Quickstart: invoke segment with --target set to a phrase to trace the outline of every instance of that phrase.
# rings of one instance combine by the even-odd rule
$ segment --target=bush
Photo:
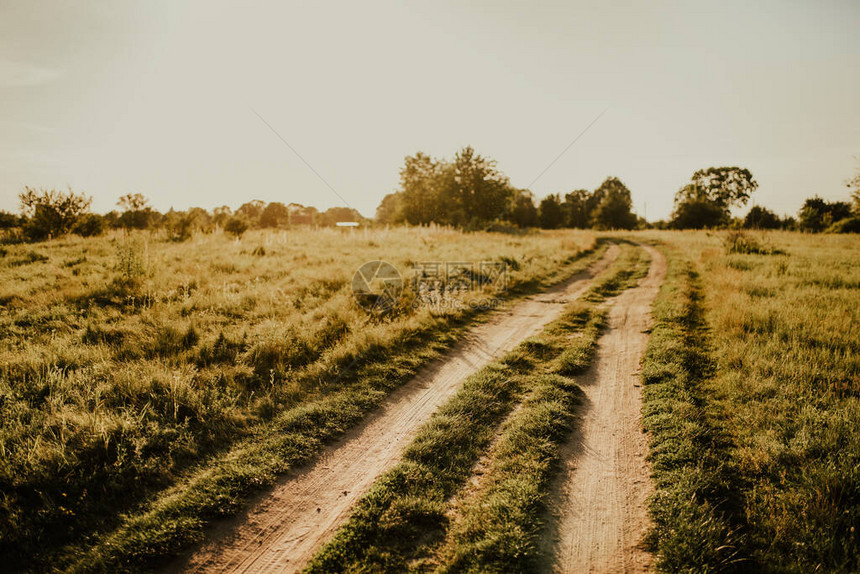
[[[773,212],[761,206],[753,206],[745,217],[743,224],[744,228],[765,229],[777,229],[781,227],[781,222],[778,216]]]
[[[89,237],[101,235],[104,231],[105,227],[104,220],[100,215],[90,213],[84,215],[77,221],[72,230],[76,234],[82,237]]]
[[[171,211],[165,215],[164,226],[169,240],[175,242],[182,242],[186,241],[192,237],[193,219],[188,213],[176,212]]]
[[[728,254],[759,254],[763,255],[778,254],[782,252],[762,243],[750,234],[741,230],[731,230],[725,236],[723,242]]]
[[[19,226],[21,222],[19,217],[13,214],[4,211],[0,211],[0,229],[8,229],[13,228]]]
[[[844,219],[851,217],[851,206],[846,202],[827,202],[817,196],[812,198],[808,198],[805,202],[799,213],[799,221],[801,229],[805,231],[817,232],[821,232]]]
[[[852,217],[844,218],[831,225],[826,231],[830,233],[860,233],[860,216],[854,216]]]
[[[237,238],[240,238],[248,228],[248,223],[242,218],[234,216],[232,217],[225,223],[224,228],[225,232],[233,235]]]
[[[60,192],[53,190],[37,190],[25,186],[25,191],[19,194],[22,212],[26,220],[24,224],[24,234],[31,240],[39,240],[63,235],[71,231],[80,218],[89,209],[92,199],[82,194],[76,194],[71,189],[66,192]]]

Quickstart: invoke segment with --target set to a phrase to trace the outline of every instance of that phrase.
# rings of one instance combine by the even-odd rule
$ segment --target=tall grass
[[[719,236],[700,233],[661,234],[676,270],[661,296],[664,331],[653,335],[646,393],[646,422],[657,437],[652,448],[658,484],[656,508],[658,548],[665,571],[718,570],[741,559],[736,568],[769,572],[853,572],[860,569],[860,434],[860,293],[860,243],[856,237],[804,235],[774,231],[764,238],[774,249],[742,253],[724,247]],[[703,351],[707,355],[708,369],[695,368]],[[692,325],[684,325],[685,316],[695,317]],[[704,456],[705,468],[693,461]]]
[[[256,441],[324,398],[345,391],[363,366],[385,361],[381,368],[404,366],[401,375],[416,367],[409,359],[426,360],[474,312],[453,310],[441,315],[420,309],[373,320],[354,303],[349,287],[353,272],[366,260],[385,259],[406,271],[414,261],[508,260],[509,294],[526,292],[569,271],[583,252],[596,246],[593,234],[572,232],[545,233],[512,237],[500,234],[465,234],[445,229],[391,229],[342,233],[336,230],[251,233],[238,242],[219,235],[200,235],[181,245],[142,233],[85,239],[71,237],[42,244],[5,246],[0,262],[0,547],[8,568],[38,567],[42,560],[54,560],[59,547],[70,557],[123,522],[122,513],[138,516],[161,504],[157,495],[175,484],[193,479],[246,441]],[[351,396],[359,407],[328,427],[318,418],[306,436],[318,442],[355,421],[373,402],[361,398],[365,389],[375,397],[391,387],[368,384]],[[279,466],[264,466],[248,473],[232,502],[215,513],[235,507],[250,483],[264,482]],[[319,447],[295,447],[306,454]],[[218,508],[218,502],[197,500]]]

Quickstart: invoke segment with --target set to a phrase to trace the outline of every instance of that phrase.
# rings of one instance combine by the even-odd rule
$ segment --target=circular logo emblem
[[[360,306],[372,313],[383,313],[394,308],[403,290],[403,280],[398,270],[392,264],[382,261],[371,261],[363,264],[355,273],[352,282],[353,295]]]

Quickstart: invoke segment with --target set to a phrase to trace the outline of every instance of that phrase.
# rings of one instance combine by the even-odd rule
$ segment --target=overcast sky
[[[652,220],[668,216],[674,194],[699,167],[736,164],[750,169],[761,184],[754,201],[782,213],[795,213],[806,196],[846,199],[845,181],[860,167],[860,2],[855,0],[754,2],[556,2],[540,1],[388,3],[384,2],[139,2],[0,0],[0,209],[17,210],[22,186],[73,188],[93,195],[95,211],[109,211],[122,193],[143,192],[158,209],[237,205],[254,198],[327,207],[346,203],[371,217],[382,196],[396,188],[403,156],[420,151],[447,157],[466,144],[495,159],[517,187],[530,187],[538,196],[580,188],[594,189],[608,174],[620,177],[632,191],[636,210]],[[538,175],[601,113],[590,129],[538,179]],[[312,169],[256,116],[261,115]]]

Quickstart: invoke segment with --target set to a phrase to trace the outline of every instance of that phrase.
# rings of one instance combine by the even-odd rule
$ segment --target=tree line
[[[739,227],[754,229],[779,229],[809,232],[855,233],[860,232],[860,171],[846,184],[850,190],[850,201],[825,201],[817,195],[806,199],[796,217],[788,216],[781,217],[763,206],[753,206],[743,218],[732,218],[730,209],[747,203],[758,186],[749,170],[736,167],[711,168],[695,172],[690,182],[676,193],[671,218],[666,222],[656,222],[653,226],[663,228],[688,229]]]
[[[860,171],[847,183],[851,201],[826,201],[817,196],[806,199],[796,217],[781,217],[763,206],[753,206],[743,218],[732,218],[731,209],[746,205],[759,186],[749,169],[738,167],[711,167],[695,171],[689,182],[676,191],[670,220],[650,223],[633,213],[631,192],[621,180],[610,175],[593,191],[583,189],[548,195],[537,202],[531,190],[515,188],[493,160],[482,156],[467,145],[449,160],[434,158],[421,152],[406,157],[400,172],[400,188],[384,197],[376,211],[375,221],[382,224],[449,225],[469,230],[521,228],[668,229],[713,229],[729,227],[800,230],[810,232],[860,232]],[[123,195],[117,202],[118,209],[103,215],[90,212],[91,198],[73,191],[39,190],[27,187],[19,194],[20,214],[0,212],[0,229],[3,241],[37,241],[70,233],[91,237],[113,228],[162,230],[173,241],[187,240],[194,231],[210,232],[219,229],[239,237],[250,228],[281,228],[297,225],[332,226],[341,221],[369,222],[351,207],[334,207],[325,211],[295,203],[249,201],[234,211],[225,205],[209,211],[196,207],[181,212],[171,209],[163,214],[152,208],[147,198],[139,193]]]
[[[197,207],[182,211],[172,209],[162,213],[153,208],[146,197],[138,193],[123,195],[117,202],[118,209],[102,215],[90,212],[91,198],[80,192],[27,188],[19,194],[20,210],[19,215],[0,211],[0,230],[5,230],[5,241],[29,240],[38,241],[71,233],[87,237],[99,235],[109,229],[163,230],[169,239],[176,241],[187,240],[195,231],[210,232],[221,229],[238,237],[250,228],[277,228],[295,225],[333,226],[340,221],[365,221],[359,212],[347,207],[336,207],[320,212],[316,208],[295,203],[267,202],[259,200],[249,201],[234,211],[228,206],[217,207],[210,211]]]
[[[632,211],[631,191],[616,177],[608,177],[595,191],[579,190],[564,195],[552,194],[537,203],[531,191],[514,187],[506,176],[499,170],[495,161],[479,155],[473,148],[467,146],[456,153],[451,160],[435,158],[421,152],[405,158],[404,166],[400,171],[400,185],[398,190],[384,197],[376,212],[376,220],[381,223],[423,225],[432,223],[472,229],[485,229],[500,225],[510,225],[523,228],[538,227],[549,229],[565,227],[611,229],[634,229],[642,223]]]
[[[618,178],[610,176],[594,191],[580,189],[564,194],[549,194],[537,203],[531,191],[514,187],[493,161],[477,154],[472,147],[464,147],[450,160],[434,158],[421,152],[405,158],[398,190],[384,197],[376,212],[376,220],[381,223],[422,225],[431,223],[452,225],[468,229],[491,228],[500,224],[519,227],[620,229],[651,228],[680,229],[715,229],[729,227],[798,230],[812,232],[860,232],[860,172],[847,184],[852,190],[852,203],[844,201],[827,202],[816,196],[806,200],[797,217],[780,217],[765,207],[753,206],[744,218],[732,218],[731,209],[746,205],[759,186],[749,169],[734,166],[701,168],[675,194],[672,214],[669,220],[650,223],[633,213],[630,190]]]

